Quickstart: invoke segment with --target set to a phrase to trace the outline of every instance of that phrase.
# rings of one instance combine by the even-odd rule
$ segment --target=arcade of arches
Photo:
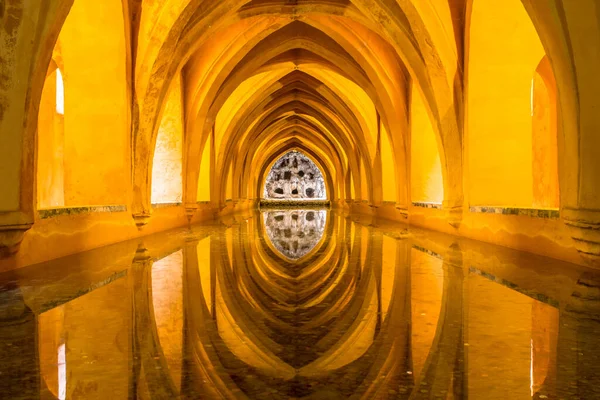
[[[577,264],[600,265],[600,116],[596,107],[600,84],[600,7],[596,0],[216,0],[35,0],[0,2],[0,219],[1,270],[8,270],[185,225],[254,208],[263,195],[265,180],[274,162],[292,149],[303,153],[323,171],[327,196],[332,208],[376,222],[390,220],[551,257]]]
[[[447,399],[600,399],[600,112],[600,0],[0,0],[0,399]]]

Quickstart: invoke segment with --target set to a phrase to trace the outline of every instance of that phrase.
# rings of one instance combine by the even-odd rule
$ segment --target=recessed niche
[[[305,155],[297,151],[290,151],[276,161],[268,175],[265,183],[264,192],[264,198],[271,200],[326,200],[327,197],[324,178],[322,173],[315,163]]]

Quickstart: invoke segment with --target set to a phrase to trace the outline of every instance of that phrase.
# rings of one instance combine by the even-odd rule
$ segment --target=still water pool
[[[273,210],[227,217],[221,220],[125,242],[0,275],[0,399],[388,399],[600,399],[600,273],[570,264],[487,244],[381,221],[374,224],[326,210]]]

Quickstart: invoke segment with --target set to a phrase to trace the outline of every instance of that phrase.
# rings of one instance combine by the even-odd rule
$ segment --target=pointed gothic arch
[[[263,187],[263,195],[265,199],[270,200],[300,201],[309,200],[327,200],[327,191],[323,172],[320,169],[308,156],[297,150],[291,150],[275,161],[266,177]]]

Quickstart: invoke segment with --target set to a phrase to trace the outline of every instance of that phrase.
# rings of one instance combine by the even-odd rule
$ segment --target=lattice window
[[[264,199],[291,200],[327,200],[326,189],[323,174],[313,161],[303,154],[297,151],[290,151],[276,161],[267,177],[264,190]]]

